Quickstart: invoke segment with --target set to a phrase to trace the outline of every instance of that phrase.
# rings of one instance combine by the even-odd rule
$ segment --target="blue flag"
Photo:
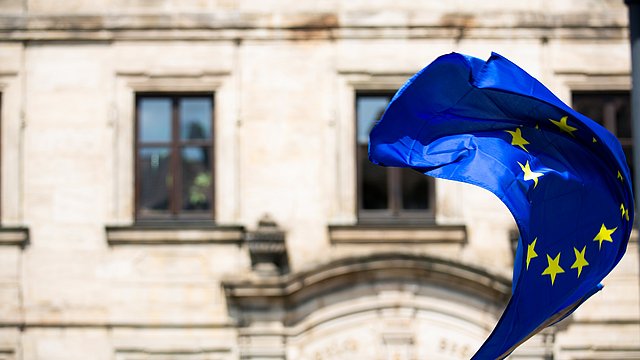
[[[475,355],[473,359],[502,359],[525,340],[568,315],[589,297],[602,288],[600,282],[623,257],[632,228],[634,211],[631,177],[620,143],[612,134],[592,120],[568,107],[532,76],[505,58],[494,53],[487,62],[473,57],[453,53],[442,56],[413,76],[394,96],[381,119],[370,133],[369,157],[372,162],[383,166],[408,167],[431,176],[473,184],[491,191],[507,206],[516,221],[520,234],[514,265],[512,297],[492,333]]]

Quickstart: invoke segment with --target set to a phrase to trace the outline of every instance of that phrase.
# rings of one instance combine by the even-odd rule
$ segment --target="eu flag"
[[[600,282],[623,257],[632,228],[634,206],[630,173],[620,144],[612,134],[592,120],[568,107],[538,81],[506,58],[493,53],[487,62],[473,57],[453,53],[440,57],[412,77],[394,96],[381,119],[370,133],[369,157],[372,162],[385,166],[408,167],[431,176],[473,184],[491,191],[507,206],[516,221],[520,234],[514,265],[512,297],[491,335],[474,355],[474,359],[501,359],[534,334],[567,316],[589,297],[602,288]]]

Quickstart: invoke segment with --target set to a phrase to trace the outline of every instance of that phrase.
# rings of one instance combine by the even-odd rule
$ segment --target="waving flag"
[[[516,221],[520,235],[514,266],[512,297],[494,330],[473,359],[503,359],[529,337],[567,316],[589,297],[602,288],[600,282],[623,257],[632,228],[634,208],[630,173],[620,144],[614,136],[595,122],[565,105],[537,80],[505,58],[494,53],[487,62],[473,57],[454,53],[442,56],[412,77],[396,94],[370,135],[369,159],[383,166],[408,167],[431,176],[473,184],[491,191],[507,206]]]

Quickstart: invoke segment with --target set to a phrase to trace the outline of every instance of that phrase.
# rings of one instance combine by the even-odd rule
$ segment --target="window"
[[[432,178],[407,168],[390,168],[374,165],[368,159],[368,140],[370,131],[382,115],[387,105],[393,96],[393,93],[357,93],[356,98],[357,141],[358,191],[358,200],[359,220],[365,221],[404,220],[424,220],[433,218],[434,190],[434,183]]]
[[[213,219],[213,213],[213,94],[157,94],[137,94],[136,102],[136,219]]]
[[[572,94],[572,103],[574,109],[592,119],[602,125],[617,136],[621,144],[629,166],[633,173],[633,152],[632,148],[633,142],[632,135],[631,122],[630,91],[577,91]]]

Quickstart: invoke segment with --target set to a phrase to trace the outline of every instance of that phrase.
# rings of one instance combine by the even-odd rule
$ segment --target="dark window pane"
[[[616,135],[620,138],[632,138],[631,121],[631,114],[630,101],[629,94],[621,94],[617,96],[615,117],[617,134]]]
[[[587,94],[574,94],[573,99],[573,108],[579,112],[602,125],[603,125],[603,103],[600,98],[591,96]]]
[[[139,101],[138,113],[139,121],[139,140],[142,142],[167,142],[171,140],[171,121],[172,113],[171,100],[168,98],[141,98]]]
[[[182,210],[207,210],[211,209],[212,197],[212,178],[210,162],[210,154],[211,148],[207,146],[201,147],[184,147],[181,151],[182,177]]]
[[[383,95],[373,95],[369,96],[361,96],[357,98],[356,110],[357,116],[357,140],[358,144],[367,144],[370,131],[383,114],[386,107],[391,99],[391,96]]]
[[[597,91],[587,92],[579,91],[573,93],[573,106],[575,110],[584,114],[599,122],[615,135],[617,136],[621,143],[629,166],[633,175],[633,161],[631,120],[630,107],[630,93],[627,91]]]
[[[389,207],[388,192],[388,180],[387,173],[388,169],[383,167],[372,164],[367,157],[366,146],[361,146],[361,151],[359,151],[360,160],[359,158],[361,174],[361,184],[362,208],[367,210],[382,209],[386,209]]]
[[[625,154],[626,159],[627,161],[628,166],[629,164],[630,169],[633,169],[633,150],[632,146],[623,146],[623,151]]]
[[[390,95],[381,94],[375,95],[358,96],[356,102],[357,129],[358,159],[360,168],[361,204],[362,209],[371,210],[381,210],[389,208],[388,169],[373,164],[368,160],[367,149],[370,131],[382,115],[391,97]]]
[[[429,178],[425,175],[410,169],[403,168],[401,169],[402,187],[402,199],[403,209],[429,209]]]
[[[163,212],[169,210],[169,197],[172,180],[170,174],[170,152],[169,148],[143,148],[139,149],[138,159],[139,165],[139,199],[140,211],[146,211]]]
[[[180,137],[182,140],[201,139],[209,139],[211,136],[212,103],[211,98],[199,97],[197,98],[184,98],[180,100],[180,129],[181,133]]]

